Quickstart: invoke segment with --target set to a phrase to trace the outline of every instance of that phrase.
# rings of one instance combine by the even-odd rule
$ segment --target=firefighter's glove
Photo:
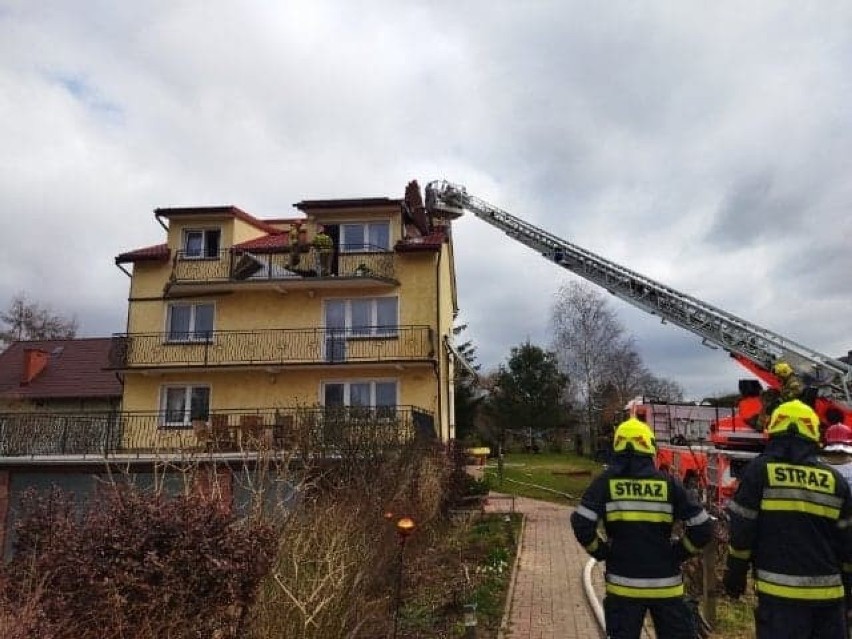
[[[599,561],[606,561],[609,555],[610,547],[608,542],[598,538],[597,543],[594,549],[589,552],[590,556]]]
[[[744,594],[746,587],[748,567],[748,563],[742,560],[729,558],[723,580],[723,586],[725,594],[732,599],[737,599]]]

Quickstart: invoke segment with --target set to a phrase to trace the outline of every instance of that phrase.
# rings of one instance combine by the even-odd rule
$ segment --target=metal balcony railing
[[[300,246],[293,252],[258,253],[236,249],[226,249],[211,257],[188,257],[184,251],[177,251],[173,264],[172,281],[177,284],[198,283],[279,281],[323,277],[368,278],[395,281],[394,256],[393,251],[369,245],[353,245],[349,244],[323,251],[312,246]]]
[[[432,441],[437,437],[432,413],[413,406],[389,406],[385,407],[352,407],[270,408],[246,410],[216,410],[195,414],[156,412],[61,413],[14,412],[0,413],[0,458],[61,455],[100,457],[142,455],[212,453],[255,453],[265,451],[286,451],[311,454],[383,449],[407,444],[415,440]]]
[[[371,363],[429,360],[436,356],[432,329],[427,326],[371,326],[355,328],[268,329],[245,331],[222,331],[179,333],[135,333],[114,335],[109,355],[109,368],[113,369],[277,365]]]

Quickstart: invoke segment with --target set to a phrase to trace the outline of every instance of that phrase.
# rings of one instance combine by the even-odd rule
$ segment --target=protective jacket
[[[650,456],[630,452],[614,455],[612,463],[589,487],[571,518],[575,537],[593,557],[606,561],[606,590],[609,595],[648,600],[657,600],[682,596],[684,591],[680,565],[683,560],[696,553],[710,540],[713,524],[702,506],[692,500],[678,480],[656,469]],[[677,542],[671,539],[674,521],[685,521],[684,535]],[[599,523],[603,524],[607,537],[606,541],[599,536],[597,530]]]
[[[849,485],[834,468],[818,461],[818,444],[790,435],[771,439],[764,453],[746,467],[736,493],[727,508],[730,518],[730,541],[728,568],[729,574],[744,574],[752,563],[754,580],[759,596],[782,602],[801,604],[825,604],[840,601],[844,596],[844,584],[852,583],[852,503]]]

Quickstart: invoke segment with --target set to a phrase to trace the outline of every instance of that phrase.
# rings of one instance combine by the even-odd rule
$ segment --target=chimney
[[[26,385],[33,381],[44,369],[47,365],[49,357],[49,352],[36,348],[24,348],[23,355],[23,365],[21,377],[21,385]]]

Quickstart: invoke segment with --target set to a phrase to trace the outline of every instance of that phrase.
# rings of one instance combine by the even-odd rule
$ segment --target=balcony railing
[[[435,355],[432,329],[427,326],[374,326],[342,329],[267,329],[248,331],[224,331],[181,333],[140,333],[114,335],[109,355],[109,369],[232,366],[267,366],[398,362],[431,360]]]
[[[344,245],[327,252],[311,246],[300,247],[294,252],[257,253],[235,249],[224,250],[211,257],[187,256],[184,251],[178,251],[174,259],[172,280],[175,284],[278,281],[325,277],[348,278],[370,278],[395,282],[394,252],[369,245]]]
[[[381,450],[410,443],[415,440],[432,441],[436,438],[434,419],[430,412],[411,406],[387,407],[341,407],[277,408],[246,410],[219,410],[196,416],[168,414],[164,412],[58,413],[21,412],[17,413],[0,413],[0,458],[62,455],[94,457],[167,455],[208,453],[233,454],[284,451],[309,455],[325,453],[337,454],[354,451]]]

